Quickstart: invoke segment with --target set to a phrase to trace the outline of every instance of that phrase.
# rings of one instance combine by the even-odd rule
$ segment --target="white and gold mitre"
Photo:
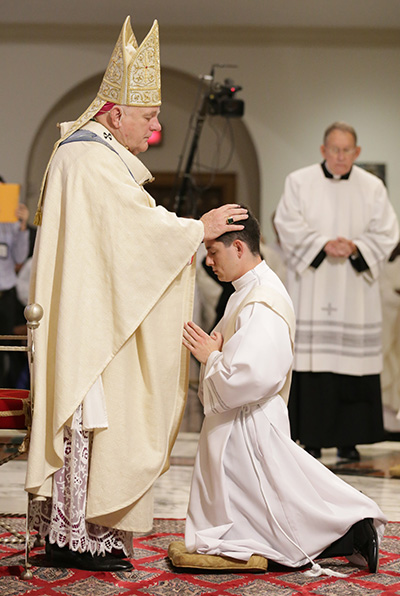
[[[82,115],[74,123],[68,134],[80,128],[102,108],[107,101],[120,105],[141,107],[161,105],[161,86],[160,67],[159,34],[158,22],[155,20],[148,34],[139,47],[132,29],[129,15],[125,20],[96,97],[92,103]]]
[[[43,193],[49,167],[55,152],[60,143],[67,138],[74,132],[89,122],[107,102],[136,107],[157,106],[161,105],[161,85],[160,66],[159,33],[158,22],[155,20],[149,32],[139,47],[131,26],[129,15],[125,20],[96,97],[82,115],[68,128],[55,145],[44,175],[35,220],[36,225],[40,225]]]
[[[135,106],[159,106],[161,102],[160,75],[159,40],[158,22],[154,21],[153,26],[139,48],[130,24],[130,20],[128,16],[125,21],[99,90],[98,95],[101,99],[122,105]]]
[[[158,22],[155,20],[148,34],[139,47],[133,32],[129,15],[125,20],[105,73],[99,90],[95,99],[85,111],[73,124],[68,131],[60,141],[68,136],[88,122],[107,102],[123,105],[141,107],[161,105],[161,85],[160,66],[159,33]]]

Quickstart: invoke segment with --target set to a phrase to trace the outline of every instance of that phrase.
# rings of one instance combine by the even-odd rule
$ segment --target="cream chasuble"
[[[141,185],[152,177],[142,163],[114,139],[102,125],[91,121],[84,128],[98,135],[114,149],[89,141],[73,142],[59,147],[52,161],[46,183],[42,225],[38,232],[32,275],[31,299],[43,305],[45,315],[36,338],[35,381],[35,405],[26,484],[26,491],[51,496],[52,474],[63,465],[63,426],[71,423],[73,413],[100,378],[103,387],[108,428],[94,429],[87,507],[87,521],[126,530],[147,531],[152,525],[152,486],[157,477],[169,467],[169,454],[177,433],[185,402],[187,383],[188,355],[181,345],[183,322],[191,317],[195,267],[189,264],[203,237],[203,224],[198,221],[179,218],[156,204]]]
[[[307,563],[344,534],[357,521],[366,517],[374,518],[379,537],[383,535],[386,518],[374,502],[340,479],[291,440],[287,409],[281,396],[292,362],[293,309],[286,291],[279,279],[263,261],[234,283],[236,292],[229,299],[224,316],[216,328],[225,337],[222,352],[213,352],[205,365],[199,395],[203,402],[205,415],[194,468],[185,534],[186,549],[190,552],[231,557],[247,561],[253,553],[282,564],[297,567]],[[232,319],[234,323],[234,334],[229,338]]]
[[[386,190],[380,179],[358,167],[353,165],[348,181],[326,178],[319,163],[292,173],[286,179],[284,193],[277,209],[275,221],[287,262],[287,286],[295,308],[297,329],[296,333],[294,370],[320,372],[325,371],[353,375],[379,374],[382,367],[381,328],[381,314],[378,279],[381,268],[398,241],[398,225],[396,216],[387,196]],[[355,270],[348,259],[335,259],[327,256],[316,269],[310,266],[329,239],[337,239],[338,235],[350,239],[355,243],[370,268],[360,274]]]

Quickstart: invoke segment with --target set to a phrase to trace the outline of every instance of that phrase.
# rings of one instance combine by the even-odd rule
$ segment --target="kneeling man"
[[[386,518],[376,503],[343,481],[291,440],[287,408],[293,353],[295,318],[291,301],[282,283],[261,257],[259,246],[260,232],[257,220],[250,213],[243,230],[229,232],[207,243],[207,261],[220,280],[233,282],[236,291],[230,298],[223,318],[210,336],[192,322],[185,323],[183,343],[202,364],[199,395],[204,407],[205,420],[202,428],[194,470],[185,533],[186,550],[192,553],[224,556],[244,561],[257,554],[285,566],[299,567],[311,562],[315,575],[323,572],[314,559],[336,556],[347,556],[350,561],[368,566],[370,572],[377,572],[379,541],[383,535]]]

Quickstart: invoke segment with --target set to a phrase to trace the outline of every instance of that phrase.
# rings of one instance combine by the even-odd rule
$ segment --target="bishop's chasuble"
[[[90,392],[102,388],[107,421],[106,428],[94,428],[87,503],[87,521],[124,530],[147,531],[152,525],[152,486],[157,477],[169,467],[169,456],[183,412],[187,388],[188,354],[181,344],[183,322],[191,317],[195,267],[189,264],[203,237],[204,229],[201,222],[177,217],[156,204],[142,185],[152,177],[147,169],[99,123],[90,122],[81,129],[95,134],[108,144],[89,141],[70,142],[59,147],[52,161],[46,183],[42,225],[39,230],[33,265],[31,299],[44,307],[44,317],[36,336],[35,375],[35,405],[26,486],[29,493],[51,496],[53,473],[63,465],[63,429],[70,424],[74,413]]]

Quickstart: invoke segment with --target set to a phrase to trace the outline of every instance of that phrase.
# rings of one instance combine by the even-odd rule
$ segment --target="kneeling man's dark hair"
[[[217,238],[217,241],[221,242],[226,246],[230,246],[234,240],[238,239],[244,242],[250,250],[253,255],[260,255],[260,228],[258,220],[253,216],[249,210],[248,211],[248,218],[240,221],[235,221],[235,224],[239,224],[244,225],[244,230],[227,232]],[[240,205],[241,207],[249,209],[244,205]]]

